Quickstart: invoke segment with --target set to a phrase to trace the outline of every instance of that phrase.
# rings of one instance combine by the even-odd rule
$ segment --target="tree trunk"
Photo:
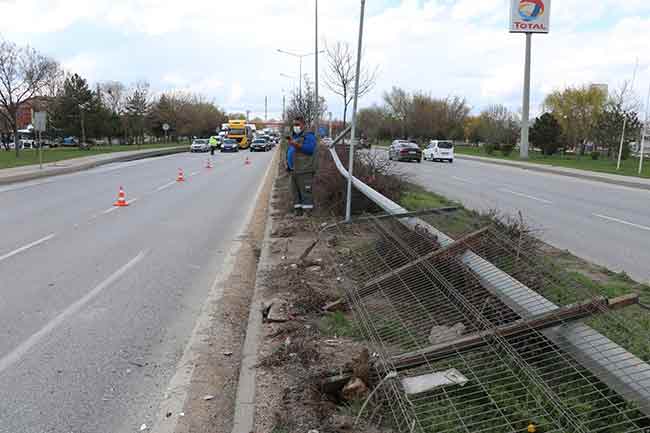
[[[343,130],[345,130],[346,126],[347,115],[348,105],[349,104],[344,104],[343,122]]]

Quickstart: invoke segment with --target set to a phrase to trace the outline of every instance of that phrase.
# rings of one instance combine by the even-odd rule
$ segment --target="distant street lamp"
[[[277,52],[295,57],[299,59],[299,94],[302,98],[302,62],[303,58],[315,55],[317,52],[313,52],[305,54],[294,53],[280,49],[277,49]],[[322,50],[317,53],[322,53],[326,50]]]

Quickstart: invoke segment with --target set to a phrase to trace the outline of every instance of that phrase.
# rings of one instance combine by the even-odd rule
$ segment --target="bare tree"
[[[316,103],[315,93],[313,84],[306,74],[304,80],[305,83],[303,92],[294,91],[293,95],[287,107],[287,119],[291,120],[298,116],[304,117],[307,126],[314,126],[313,124],[316,118],[322,118],[327,108],[325,101],[323,97],[319,97],[321,103],[317,104]]]
[[[16,156],[20,155],[17,141],[18,131],[18,114],[20,107],[35,97],[43,94],[59,68],[58,64],[53,60],[41,54],[29,47],[20,47],[10,41],[0,40],[0,114],[10,126],[14,133]]]
[[[329,90],[342,98],[344,105],[343,120],[344,128],[346,121],[348,108],[354,97],[356,70],[356,63],[353,51],[347,42],[338,42],[333,46],[327,46],[327,52],[328,64],[324,76],[325,83]],[[359,84],[359,97],[362,97],[372,90],[376,83],[378,72],[377,66],[371,70],[363,66],[361,70]]]
[[[100,84],[100,87],[102,98],[105,102],[106,106],[110,109],[112,113],[118,114],[123,113],[126,90],[125,85],[118,81],[108,81]]]
[[[402,138],[406,138],[406,124],[410,114],[413,98],[410,94],[403,89],[393,86],[390,92],[384,92],[383,97],[384,101],[388,108],[391,115],[400,123],[402,131]]]

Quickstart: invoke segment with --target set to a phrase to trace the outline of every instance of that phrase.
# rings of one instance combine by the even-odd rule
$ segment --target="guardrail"
[[[551,341],[568,353],[585,368],[594,374],[604,383],[624,398],[636,402],[643,413],[650,417],[650,365],[587,325],[579,323],[551,328],[541,332]],[[501,301],[525,319],[559,309],[559,307],[472,251],[468,250],[462,256],[462,260],[480,279],[485,287],[497,295]],[[397,216],[400,222],[411,229],[426,230],[437,238],[442,247],[455,243],[453,239],[422,219],[412,216],[398,217],[402,214],[410,214],[407,210],[353,176],[352,183],[355,188],[388,214]],[[329,147],[330,153],[340,174],[348,180],[349,174],[333,147],[348,133],[346,129]]]

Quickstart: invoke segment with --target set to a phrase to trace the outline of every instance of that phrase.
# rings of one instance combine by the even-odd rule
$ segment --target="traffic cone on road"
[[[126,195],[122,187],[123,186],[120,186],[117,200],[114,204],[114,206],[120,207],[124,207],[128,206],[128,202],[126,200]]]
[[[176,180],[178,181],[176,182],[184,182],[185,180],[184,174],[183,170],[179,168],[178,175]]]
[[[249,158],[247,156],[245,159],[245,165],[251,165],[251,162]]]
[[[206,167],[207,169],[211,169],[213,168],[211,159],[208,158],[206,162]]]

